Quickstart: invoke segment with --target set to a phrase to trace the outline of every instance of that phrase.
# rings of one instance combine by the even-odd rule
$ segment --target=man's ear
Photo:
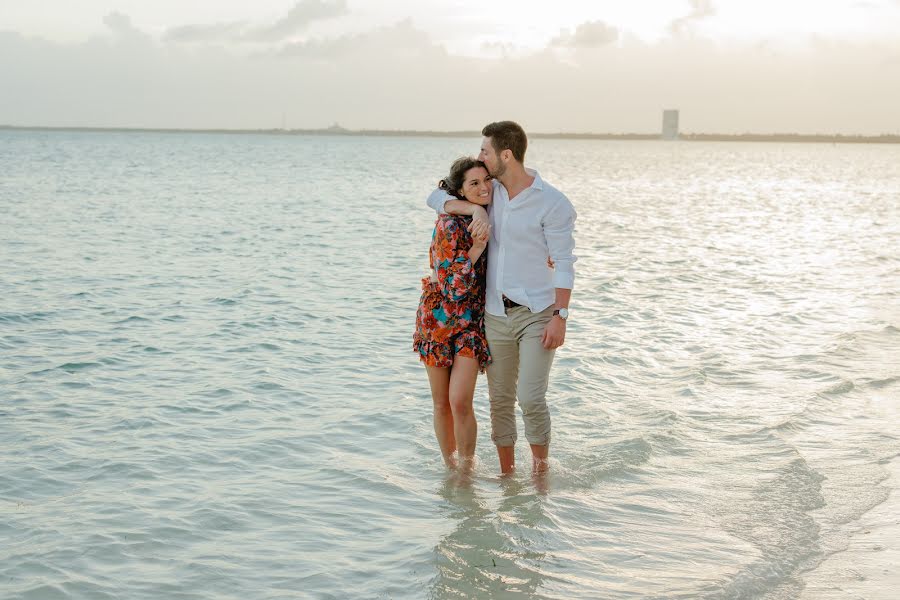
[[[512,153],[510,149],[506,149],[501,152],[501,158],[505,161],[509,161],[512,157]]]

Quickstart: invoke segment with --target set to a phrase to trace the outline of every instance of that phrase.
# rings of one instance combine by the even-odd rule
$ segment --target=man
[[[514,446],[517,436],[514,407],[517,399],[522,409],[526,436],[532,451],[534,473],[547,471],[551,427],[546,395],[555,349],[564,344],[570,296],[574,283],[574,227],[576,212],[567,197],[542,179],[536,171],[524,167],[527,138],[521,126],[511,121],[490,123],[482,131],[483,138],[479,159],[483,161],[494,180],[494,199],[487,215],[481,206],[454,199],[442,190],[434,191],[427,204],[438,212],[473,215],[473,229],[485,226],[478,221],[489,220],[491,232],[488,247],[485,330],[493,361],[487,370],[491,411],[492,439],[497,448],[502,474],[510,474],[515,468]],[[548,255],[555,267],[548,267]]]

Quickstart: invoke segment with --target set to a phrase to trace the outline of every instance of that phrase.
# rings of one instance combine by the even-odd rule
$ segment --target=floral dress
[[[470,217],[442,214],[437,218],[430,248],[430,265],[437,277],[437,282],[428,277],[422,279],[422,293],[417,313],[413,347],[427,366],[451,368],[455,355],[476,358],[482,371],[491,361],[484,328],[485,284],[487,251],[473,265],[468,255],[474,242],[467,228],[471,221]]]

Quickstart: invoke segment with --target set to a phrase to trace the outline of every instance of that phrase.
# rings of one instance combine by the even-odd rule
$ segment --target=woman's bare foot
[[[466,457],[461,457],[458,461],[458,470],[465,473],[470,474],[475,471],[476,464],[476,460],[475,456],[470,456]]]
[[[457,470],[459,466],[458,453],[455,451],[448,455],[444,456],[444,461],[447,468],[451,470]]]

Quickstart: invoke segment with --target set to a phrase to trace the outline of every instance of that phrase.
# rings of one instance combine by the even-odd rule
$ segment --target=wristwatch
[[[567,308],[562,308],[558,309],[554,309],[553,316],[558,316],[565,321],[568,317],[569,316],[569,312]]]

